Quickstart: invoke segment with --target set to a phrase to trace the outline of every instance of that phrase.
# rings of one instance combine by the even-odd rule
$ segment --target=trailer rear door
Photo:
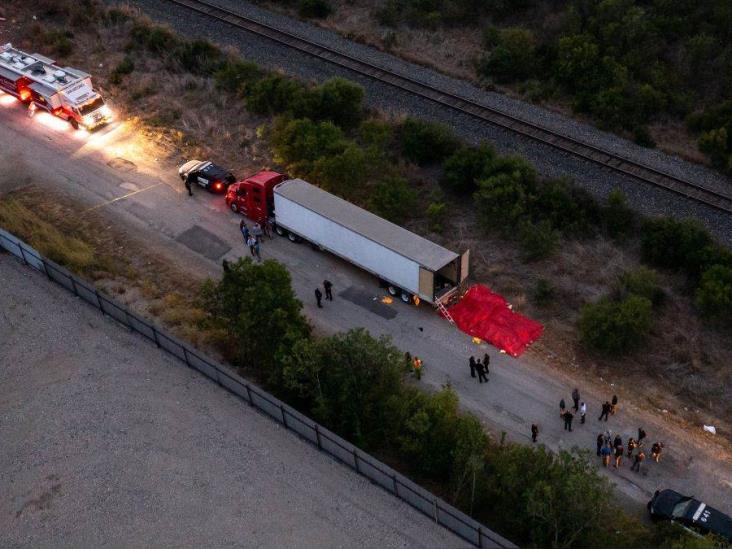
[[[459,282],[461,283],[468,277],[469,273],[469,250],[466,250],[461,256],[460,261],[460,265]]]
[[[434,299],[434,273],[420,266],[419,271],[419,297],[431,303]]]

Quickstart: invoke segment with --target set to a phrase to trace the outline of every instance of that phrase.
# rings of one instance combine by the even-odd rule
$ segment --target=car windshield
[[[91,101],[86,103],[79,108],[80,114],[84,116],[104,106],[104,101],[102,97],[98,96],[97,98]]]
[[[676,504],[673,509],[672,513],[672,517],[679,518],[685,516],[693,502],[691,499],[687,499]]]

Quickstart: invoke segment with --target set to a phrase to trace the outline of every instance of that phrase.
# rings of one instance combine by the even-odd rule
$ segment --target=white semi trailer
[[[275,186],[273,192],[274,197],[275,229],[278,234],[288,236],[293,240],[303,239],[334,254],[379,278],[392,296],[398,296],[405,302],[425,301],[435,305],[443,304],[457,292],[460,284],[468,275],[469,251],[457,254],[300,179],[289,179]]]

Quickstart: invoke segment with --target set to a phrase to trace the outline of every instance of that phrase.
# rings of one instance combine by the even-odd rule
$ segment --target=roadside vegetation
[[[498,1],[450,0],[379,0],[375,2],[332,0],[323,25],[336,29],[348,38],[368,42],[417,61],[531,101],[574,113],[651,148],[656,145],[693,160],[703,160],[724,173],[732,174],[732,34],[732,12],[727,1],[683,2],[624,0],[572,0],[560,3],[543,0]],[[294,10],[290,0],[261,0],[265,5],[304,17],[310,17]]]
[[[265,70],[207,42],[184,40],[170,30],[150,24],[128,9],[94,10],[97,32],[125,46],[105,72],[110,92],[149,125],[169,129],[176,148],[236,158],[245,154],[253,166],[271,158],[279,167],[448,245],[457,246],[459,231],[470,232],[479,258],[487,242],[497,248],[520,249],[516,262],[511,275],[530,290],[536,305],[525,302],[522,306],[547,321],[562,314],[563,330],[573,330],[575,347],[586,356],[620,369],[615,356],[646,345],[666,346],[665,326],[683,315],[693,317],[694,329],[726,346],[732,288],[730,254],[693,223],[636,219],[619,192],[601,204],[567,180],[544,180],[522,159],[497,155],[487,143],[474,148],[461,143],[447,128],[410,119],[387,120],[363,108],[363,89],[341,78],[313,86]],[[581,454],[549,452],[494,440],[485,434],[477,419],[461,412],[456,394],[448,387],[433,395],[418,390],[407,380],[405,357],[387,340],[377,340],[361,330],[324,338],[313,335],[290,286],[288,271],[274,261],[258,265],[246,260],[228,266],[221,280],[176,289],[173,297],[151,277],[133,283],[134,273],[120,279],[120,285],[149,286],[156,305],[145,309],[190,337],[213,346],[247,374],[342,435],[430,485],[443,496],[522,545],[576,547],[595,545],[597,538],[631,547],[664,545],[712,547],[712,541],[692,539],[679,532],[652,531],[611,505],[611,488]],[[178,106],[188,100],[192,106],[205,93],[225,115],[243,105],[259,124],[256,136],[215,136],[216,125]],[[587,248],[601,248],[603,261],[621,257],[621,269],[610,268],[599,291],[578,292],[579,280],[596,265],[572,272],[565,250],[578,250],[578,263]],[[148,71],[162,69],[179,85],[180,99],[165,101],[153,88]],[[28,214],[9,216],[34,246],[45,240],[67,245],[64,239],[40,237],[42,229],[24,229]],[[74,22],[75,7],[50,22],[48,14],[41,25],[68,25],[75,32],[71,48],[85,31]],[[500,292],[507,275],[484,268],[475,272]],[[688,241],[687,254],[670,255],[663,242]],[[714,376],[719,374],[724,352],[704,355]],[[695,356],[673,356],[674,361],[699,367]],[[59,255],[59,261],[77,270],[72,255]],[[94,247],[94,262],[105,256],[100,241]],[[699,402],[718,398],[705,387]],[[60,223],[63,234],[74,235],[77,229]],[[563,270],[558,277],[551,264],[556,262]],[[560,286],[564,276],[574,292]],[[663,323],[654,335],[655,323]]]

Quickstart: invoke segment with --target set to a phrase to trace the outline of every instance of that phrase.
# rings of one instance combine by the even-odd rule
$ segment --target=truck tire
[[[400,295],[402,301],[407,304],[410,304],[412,300],[412,297],[410,293],[403,291],[402,291]]]
[[[281,227],[277,225],[275,225],[274,230],[276,234],[282,237],[286,236],[286,231]]]
[[[290,241],[294,243],[296,243],[300,242],[300,238],[295,234],[291,232],[288,232],[287,236]]]
[[[390,285],[388,285],[387,288],[388,293],[392,296],[395,297],[400,294],[400,290],[394,286]]]
[[[239,213],[238,204],[237,206],[236,202],[232,202],[230,206],[231,210],[235,213]]]

